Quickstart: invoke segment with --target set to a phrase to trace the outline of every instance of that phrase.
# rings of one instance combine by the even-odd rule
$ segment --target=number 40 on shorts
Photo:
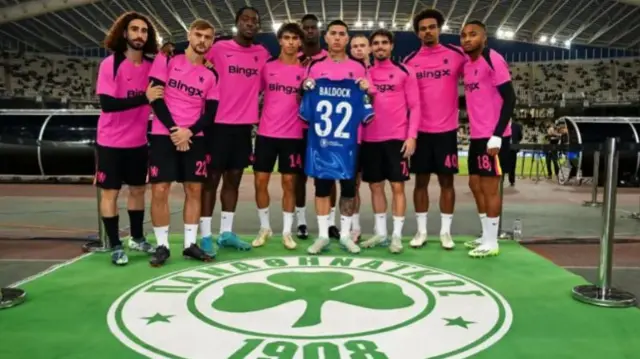
[[[279,359],[293,359],[299,351],[302,351],[304,359],[318,359],[322,358],[341,359],[389,359],[387,355],[379,351],[376,344],[374,342],[363,340],[353,340],[345,342],[343,346],[349,354],[346,356],[341,356],[339,346],[330,342],[316,342],[310,343],[300,346],[294,342],[284,341],[271,341],[266,343],[262,349],[262,354],[270,358]],[[266,341],[263,339],[246,339],[245,344],[229,357],[229,359],[242,359],[253,358],[257,349]]]
[[[448,168],[458,168],[458,158],[457,154],[450,154],[445,156],[445,167]]]

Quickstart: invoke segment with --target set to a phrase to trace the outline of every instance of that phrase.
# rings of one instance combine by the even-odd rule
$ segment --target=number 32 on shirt
[[[320,115],[321,122],[317,122],[314,127],[317,135],[320,137],[326,137],[330,135],[334,129],[333,126],[333,122],[332,118],[336,117],[340,118],[338,125],[335,129],[333,136],[334,138],[345,139],[351,139],[351,133],[346,130],[353,113],[353,109],[351,104],[345,101],[338,102],[334,108],[333,104],[330,101],[322,100],[317,103],[316,110]]]

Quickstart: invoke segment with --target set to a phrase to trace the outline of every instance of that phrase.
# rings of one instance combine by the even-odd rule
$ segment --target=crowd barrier
[[[602,205],[602,217],[600,241],[600,257],[598,271],[598,282],[594,285],[583,285],[574,287],[571,294],[575,300],[594,305],[606,307],[630,307],[636,305],[637,299],[633,294],[612,287],[613,255],[613,249],[615,238],[616,202],[618,174],[621,154],[626,153],[637,154],[640,150],[640,143],[623,142],[618,138],[606,138],[604,143],[557,145],[514,145],[514,148],[522,150],[545,151],[578,151],[585,154],[596,154],[597,160],[604,154],[603,176],[604,180],[604,193]],[[596,199],[597,193],[592,192],[592,201]],[[597,180],[594,180],[595,191],[597,191]],[[507,233],[500,228],[500,234]],[[596,161],[596,167],[598,167],[600,161]]]

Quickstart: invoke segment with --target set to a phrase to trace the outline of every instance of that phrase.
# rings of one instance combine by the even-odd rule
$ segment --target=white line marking
[[[584,269],[597,269],[600,267],[596,266],[562,266],[563,268],[568,269],[579,269],[577,270]],[[640,270],[640,267],[632,266],[614,266],[613,269],[616,270]]]
[[[57,270],[72,264],[76,262],[92,255],[93,253],[90,252],[74,258],[59,264],[52,266],[46,270],[26,278],[10,285],[9,287],[17,287],[43,277]]]
[[[14,262],[35,263],[41,262],[46,263],[50,263],[48,262],[55,263],[64,262],[68,260],[66,259],[23,259],[17,258],[15,259],[9,258],[7,259],[0,259],[0,263],[7,262]]]

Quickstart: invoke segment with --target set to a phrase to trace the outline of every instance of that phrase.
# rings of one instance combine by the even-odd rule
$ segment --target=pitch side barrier
[[[561,145],[513,145],[514,149],[533,151],[567,151],[578,152],[585,155],[594,154],[594,176],[598,176],[600,158],[602,153],[603,161],[604,193],[602,205],[602,219],[600,240],[600,255],[597,285],[583,285],[573,288],[572,295],[575,300],[598,306],[609,307],[628,307],[636,305],[636,297],[632,294],[612,287],[613,244],[615,239],[616,199],[619,168],[621,153],[627,153],[635,156],[640,150],[640,143],[623,142],[620,138],[608,138],[602,143],[581,143]],[[598,182],[597,178],[594,182],[594,191],[591,202],[595,202]]]

